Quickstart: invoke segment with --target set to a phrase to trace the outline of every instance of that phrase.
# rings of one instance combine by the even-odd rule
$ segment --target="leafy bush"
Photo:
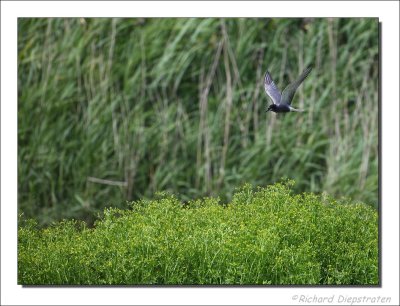
[[[129,211],[113,208],[106,209],[102,218],[96,222],[93,228],[89,228],[81,221],[62,221],[44,229],[38,229],[33,221],[21,221],[19,229],[18,274],[19,284],[76,284],[95,285],[112,284],[116,285],[129,284],[262,284],[272,285],[293,284],[326,284],[355,285],[378,284],[378,221],[376,209],[360,203],[346,204],[324,195],[320,196],[310,193],[291,195],[291,182],[285,182],[254,190],[249,184],[236,191],[230,204],[222,205],[217,198],[208,198],[182,203],[173,195],[163,194],[156,200],[143,200],[132,203]]]

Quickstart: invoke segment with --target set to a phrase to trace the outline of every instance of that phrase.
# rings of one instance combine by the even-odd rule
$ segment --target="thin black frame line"
[[[383,276],[382,278],[382,22],[378,22],[378,50],[379,54],[378,59],[378,274],[379,284],[382,289]]]
[[[248,1],[242,0],[145,0],[147,1],[141,0],[118,0],[118,2],[217,2],[215,1],[222,2],[241,2],[245,3],[252,2],[279,2],[272,0],[252,0]],[[349,0],[278,0],[281,2],[349,2]],[[54,0],[2,0],[2,2],[54,2]],[[383,0],[377,1],[379,0],[350,0],[352,2],[376,2],[377,4],[380,2],[398,2],[398,0]],[[105,0],[83,0],[86,2],[106,2],[115,3],[115,1]],[[82,0],[57,0],[57,2],[82,2]]]
[[[147,19],[190,19],[188,18],[197,19],[212,19],[210,18],[219,19],[302,19],[306,18],[323,19],[367,19],[365,18],[372,19],[378,19],[379,24],[379,17],[373,16],[375,17],[337,17],[333,16],[323,17],[308,16],[290,17],[261,17],[257,16],[247,17],[249,16],[244,17],[240,16],[230,17],[218,16],[214,17],[204,16],[200,17],[196,16],[179,16],[157,17],[134,16],[130,17],[122,16],[123,17],[117,16],[100,16],[90,17],[82,16],[76,17],[54,16],[48,16],[40,17],[34,16],[36,17],[17,17],[17,19],[77,19],[81,18],[88,19],[136,19],[140,18]]]

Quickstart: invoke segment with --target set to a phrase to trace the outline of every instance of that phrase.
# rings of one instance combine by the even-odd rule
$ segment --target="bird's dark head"
[[[276,105],[274,104],[270,104],[272,105],[268,105],[270,106],[268,107],[266,112],[271,111],[275,111],[276,107]]]

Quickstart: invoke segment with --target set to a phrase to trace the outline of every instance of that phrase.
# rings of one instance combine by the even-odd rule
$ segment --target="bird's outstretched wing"
[[[267,94],[272,100],[274,104],[279,104],[281,100],[281,94],[279,90],[273,81],[269,72],[268,71],[265,73],[264,82],[264,87]]]
[[[281,103],[287,104],[290,105],[297,89],[307,76],[308,76],[312,69],[311,67],[307,67],[302,73],[297,79],[297,80],[290,84],[283,90],[282,94]]]

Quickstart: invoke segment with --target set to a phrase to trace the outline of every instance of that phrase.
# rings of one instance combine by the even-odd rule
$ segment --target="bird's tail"
[[[304,112],[304,110],[297,109],[290,106],[289,107],[291,112]]]

